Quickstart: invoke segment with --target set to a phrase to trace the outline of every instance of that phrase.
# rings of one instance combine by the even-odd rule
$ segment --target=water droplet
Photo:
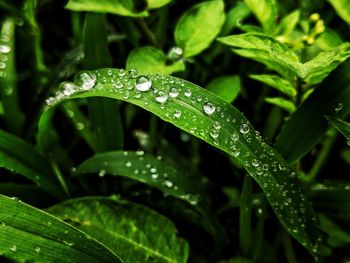
[[[41,248],[37,246],[34,248],[34,250],[37,254],[38,253],[40,252]]]
[[[252,161],[252,165],[255,167],[258,167],[259,165],[259,161],[257,159],[253,159]]]
[[[101,177],[104,177],[106,173],[106,170],[105,169],[101,169],[98,174],[100,178]]]
[[[213,125],[214,128],[216,129],[220,129],[221,128],[221,124],[217,121],[215,121]]]
[[[125,167],[131,167],[132,165],[133,164],[129,161],[127,161],[125,165],[127,166]]]
[[[214,129],[210,131],[210,135],[215,141],[219,136],[219,132],[215,129]]]
[[[152,84],[152,81],[146,77],[144,76],[139,76],[136,81],[136,89],[143,92],[146,91],[147,91],[151,88]]]
[[[192,94],[193,93],[189,90],[186,90],[184,93],[184,94],[186,97],[190,97]]]
[[[113,85],[116,89],[120,89],[123,88],[123,83],[121,81],[117,80]]]
[[[168,53],[168,58],[172,60],[176,60],[180,58],[182,56],[183,52],[183,50],[179,47],[175,46],[171,48]]]
[[[343,103],[339,102],[336,107],[335,110],[336,114],[337,113],[343,109]]]
[[[76,124],[76,129],[79,130],[83,130],[85,127],[86,126],[82,123],[78,122]]]
[[[17,247],[14,243],[12,246],[11,244],[10,250],[14,252],[16,252],[17,248]]]
[[[170,188],[174,185],[173,184],[171,181],[167,180],[165,182],[164,180],[164,185],[168,187],[169,188]]]
[[[136,150],[136,155],[139,156],[143,156],[144,155],[144,151],[142,150],[138,150],[137,152]]]
[[[76,89],[76,87],[74,83],[67,81],[62,83],[61,83],[59,88],[60,88],[61,91],[62,89],[63,94],[67,96],[68,96],[74,93]]]
[[[6,64],[4,62],[0,62],[0,69],[2,69],[6,68]]]
[[[182,112],[180,111],[182,110],[175,110],[173,114],[173,117],[177,119],[180,118]]]
[[[249,125],[245,124],[242,124],[240,127],[240,131],[242,134],[246,134],[249,133],[250,129]]]
[[[96,82],[97,77],[96,76],[94,73],[90,72],[81,72],[83,73],[79,73],[75,78],[75,84],[79,86],[82,90],[89,90],[93,88]]]
[[[172,98],[176,98],[179,94],[179,90],[178,92],[177,88],[173,87],[171,87],[169,92],[169,96]]]
[[[9,46],[5,45],[0,45],[0,51],[1,53],[5,53],[5,54],[10,52],[11,50],[11,48]]]
[[[132,69],[128,70],[128,75],[132,78],[137,78],[138,74],[136,70],[135,69]]]
[[[158,91],[158,92],[155,99],[156,99],[156,101],[162,104],[166,102],[168,98],[168,95],[163,91],[162,90]]]
[[[3,221],[1,221],[1,226],[4,227],[6,226],[6,223]]]
[[[155,168],[151,168],[150,171],[152,173],[156,173],[157,171],[157,169]]]
[[[237,142],[239,139],[239,133],[235,131],[234,131],[231,137],[231,138],[233,142]]]
[[[151,175],[151,178],[155,180],[158,179],[159,175],[155,173]]]
[[[203,107],[204,112],[208,115],[210,115],[214,113],[216,108],[211,102],[206,102]]]

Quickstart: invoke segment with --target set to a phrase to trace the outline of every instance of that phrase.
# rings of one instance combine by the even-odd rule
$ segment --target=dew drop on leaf
[[[144,92],[150,90],[150,89],[152,85],[152,81],[146,77],[144,76],[139,76],[136,81],[136,89],[142,92]]]
[[[132,165],[133,164],[129,161],[127,161],[125,165],[127,166],[125,167],[131,167]]]
[[[37,254],[38,253],[40,252],[41,248],[37,246],[34,248],[34,250]]]
[[[0,52],[5,54],[10,52],[11,50],[11,48],[7,45],[0,45]]]
[[[78,74],[75,79],[75,84],[79,86],[82,90],[91,90],[94,86],[96,83],[96,79],[97,79],[95,74],[91,72],[83,72],[79,74]]]
[[[127,71],[129,72],[128,73],[129,77],[133,78],[137,78],[138,74],[136,70],[135,69],[131,69]]]
[[[166,102],[168,98],[168,96],[164,91],[160,90],[160,92],[159,90],[155,98],[157,102],[161,103],[162,104]]]
[[[250,127],[246,124],[242,124],[240,127],[240,131],[242,134],[246,134],[249,133],[250,129]]]
[[[59,89],[62,90],[63,94],[67,96],[68,96],[74,93],[76,88],[75,84],[71,82],[67,81],[62,83],[61,82]]]
[[[258,167],[259,165],[259,161],[257,159],[253,159],[252,161],[252,165],[255,167]]]
[[[18,247],[14,244],[10,246],[10,250],[14,252],[16,252],[17,248]]]
[[[106,170],[105,169],[101,169],[98,174],[100,178],[101,177],[104,177],[106,173]]]
[[[173,117],[177,119],[180,118],[181,114],[181,110],[175,110],[173,114]]]
[[[172,98],[176,98],[179,94],[179,92],[177,88],[173,87],[171,87],[169,92],[169,96]]]
[[[184,93],[185,96],[187,97],[191,97],[192,93],[190,90],[186,90]]]
[[[210,131],[210,135],[214,140],[218,138],[219,136],[219,132],[215,129],[214,129]]]
[[[215,111],[216,107],[210,102],[206,102],[203,107],[204,112],[208,115],[212,115]]]

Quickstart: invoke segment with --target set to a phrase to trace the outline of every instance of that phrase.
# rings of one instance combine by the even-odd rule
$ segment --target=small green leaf
[[[234,48],[233,51],[239,55],[253,59],[262,63],[281,74],[281,75],[291,79],[296,75],[300,75],[301,69],[301,64],[298,57],[290,48],[274,39],[274,38],[265,34],[253,33],[245,33],[247,34],[233,35],[220,38],[217,40],[224,44]]]
[[[327,116],[328,122],[329,120],[331,124],[347,139],[348,144],[350,144],[350,123],[348,123],[337,118],[333,117]]]
[[[183,71],[185,70],[185,65],[183,61],[177,61],[169,65],[167,63],[167,58],[165,54],[160,50],[150,46],[142,47],[134,49],[129,55],[126,64],[126,69],[135,69],[138,73],[143,74],[153,74],[158,73],[166,75],[170,75],[176,72]]]
[[[122,16],[146,16],[149,14],[146,12],[140,12],[142,13],[135,12],[134,2],[130,0],[120,0],[116,1],[112,0],[69,0],[65,7],[67,9],[74,11],[86,11],[102,13],[107,13],[114,14]]]
[[[56,185],[54,177],[52,175],[52,170],[47,160],[39,153],[36,150],[32,145],[21,139],[13,135],[0,130],[0,166],[14,172],[21,174],[38,185],[43,189],[57,198],[62,199],[65,197],[60,188]]]
[[[241,85],[239,76],[222,76],[224,77],[219,77],[214,79],[207,85],[206,89],[217,95],[229,103],[232,103],[239,94]]]
[[[224,3],[222,0],[215,0],[203,2],[194,6],[184,13],[178,22],[175,29],[175,38],[176,44],[184,50],[184,57],[191,57],[197,55],[210,46],[211,43],[220,32],[222,26],[225,20]]]
[[[312,84],[316,84],[320,82],[332,72],[336,67],[347,59],[350,55],[350,43],[344,43],[339,45],[332,49],[321,53],[314,58],[307,62],[303,64],[303,73],[301,76],[306,83]]]
[[[296,90],[290,81],[284,79],[275,75],[250,75],[251,78],[255,80],[259,81],[274,88],[278,90],[284,94],[292,97],[296,96],[297,93]]]
[[[238,3],[227,12],[226,19],[221,31],[221,35],[226,35],[230,33],[235,28],[241,25],[244,19],[246,19],[251,13],[251,11],[247,5],[243,2],[236,2]]]
[[[152,210],[143,206],[120,200],[113,200],[109,198],[101,197],[87,197],[73,200],[51,207],[46,211],[57,216],[63,220],[70,222],[79,229],[83,231],[103,244],[107,244],[109,248],[120,256],[125,263],[146,262],[158,262],[181,263],[186,263],[189,252],[188,244],[183,240],[177,237],[177,232],[175,226],[168,219]]]
[[[349,24],[350,24],[350,1],[348,0],[328,0],[328,1],[333,7],[336,11],[339,16],[345,21]]]
[[[298,9],[294,11],[283,17],[281,21],[278,25],[276,29],[275,34],[280,35],[289,35],[293,32],[299,21],[300,17],[300,12]]]
[[[170,3],[171,2],[173,1],[171,0],[147,0],[148,4],[148,8],[150,9],[154,9],[159,8]]]
[[[304,196],[303,191],[295,177],[295,173],[291,171],[281,156],[263,141],[259,133],[255,131],[246,118],[235,108],[214,94],[187,81],[169,76],[160,75],[136,76],[132,70],[128,75],[124,70],[110,69],[102,69],[88,72],[96,77],[96,83],[87,90],[85,85],[78,85],[79,81],[75,83],[75,89],[70,95],[66,95],[64,90],[57,92],[56,96],[48,99],[47,108],[51,108],[55,105],[68,99],[98,96],[107,97],[127,101],[146,109],[164,120],[173,124],[236,158],[256,181],[261,186],[280,221],[287,230],[316,257],[322,250],[319,233],[315,225],[315,217],[311,206]]]
[[[276,21],[278,16],[278,12],[276,0],[245,0],[245,2],[249,7],[255,15],[260,22],[265,32],[269,33],[273,32],[273,31],[276,26]]]
[[[329,218],[323,214],[319,214],[320,224],[321,229],[329,235],[329,243],[334,246],[342,246],[346,245],[350,243],[350,233],[349,233],[344,229],[343,229]]]
[[[119,257],[103,245],[91,237],[66,223],[40,210],[30,206],[22,202],[15,198],[9,198],[0,194],[0,254],[17,262],[42,262],[53,263],[57,262],[68,263],[75,262],[79,263],[94,262],[111,262],[115,263],[122,262]]]
[[[198,187],[193,187],[196,185],[189,175],[178,167],[175,167],[165,161],[144,153],[143,151],[134,152],[128,151],[119,151],[117,152],[110,152],[98,154],[83,162],[77,169],[76,174],[80,175],[88,173],[95,173],[101,176],[108,174],[130,178],[157,188],[168,194],[185,200],[193,205],[197,204],[199,197],[198,193],[199,193]]]
[[[290,113],[293,113],[295,110],[296,109],[294,103],[290,101],[280,97],[268,97],[270,98],[265,98],[265,101],[269,103],[277,106],[283,109],[284,109]]]

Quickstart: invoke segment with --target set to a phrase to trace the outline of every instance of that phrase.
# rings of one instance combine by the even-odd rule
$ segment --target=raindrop
[[[11,48],[9,46],[5,45],[0,45],[0,51],[1,53],[5,53],[5,54],[10,52],[11,50]]]
[[[189,90],[186,90],[184,93],[184,94],[186,97],[190,97],[192,94],[193,93]]]
[[[156,98],[156,101],[162,104],[166,102],[168,98],[168,96],[164,91],[160,90],[157,94],[155,100]]]
[[[171,87],[169,92],[169,96],[172,98],[176,98],[179,94],[179,92],[175,87]]]
[[[177,119],[180,118],[182,112],[180,111],[182,110],[175,110],[174,114],[173,112],[173,117]]]
[[[75,79],[75,83],[79,86],[84,90],[88,90],[92,89],[96,82],[96,78],[97,79],[95,74],[91,72],[83,72],[79,74],[78,74]]]
[[[234,131],[231,137],[232,141],[235,142],[239,140],[239,136],[238,132]]]
[[[0,62],[0,69],[2,69],[6,68],[6,64],[4,62]]]
[[[242,124],[240,127],[240,131],[242,134],[246,134],[249,133],[250,129],[250,127],[246,124]]]
[[[12,246],[11,244],[10,250],[14,252],[16,252],[17,248],[17,247],[14,243]]]
[[[219,136],[219,132],[215,129],[214,129],[210,131],[210,135],[215,141]]]
[[[104,177],[106,173],[106,170],[105,169],[101,169],[98,174],[100,178],[101,177]]]
[[[143,156],[144,155],[144,151],[142,150],[138,150],[137,152],[136,150],[136,155],[139,156]]]
[[[120,69],[119,73],[118,74],[119,77],[122,78],[126,75],[126,71],[124,69]]]
[[[213,125],[214,128],[216,129],[220,129],[221,128],[221,124],[217,121],[215,121]]]
[[[67,81],[65,82],[64,82],[60,84],[60,88],[62,91],[64,95],[68,96],[74,93],[76,87],[74,83]]]
[[[156,173],[157,171],[157,169],[155,168],[151,168],[150,171],[152,173]]]
[[[123,83],[122,82],[118,80],[119,81],[117,81],[112,85],[116,88],[119,89],[123,88]]]
[[[128,75],[132,78],[137,78],[138,74],[136,70],[135,69],[132,69],[128,70]]]
[[[151,178],[155,180],[158,179],[159,175],[155,173],[151,175]]]
[[[175,60],[181,57],[183,53],[183,50],[179,47],[175,46],[173,47],[172,47],[168,53],[168,55],[169,59],[174,60]]]
[[[3,221],[1,221],[1,226],[4,227],[6,226],[6,223]]]
[[[37,254],[38,253],[40,252],[41,248],[37,246],[34,248],[34,250]]]
[[[252,165],[255,167],[258,167],[259,165],[259,161],[257,159],[253,159],[252,161]]]
[[[127,166],[125,167],[131,167],[132,165],[133,164],[129,161],[127,161],[125,165]]]
[[[136,89],[143,92],[146,91],[147,91],[151,88],[152,84],[152,81],[147,78],[148,77],[143,76],[139,76],[136,81]]]
[[[79,122],[77,122],[76,125],[76,129],[78,130],[82,130],[86,127],[85,126],[83,123]]]
[[[210,115],[214,113],[216,108],[211,102],[206,102],[203,107],[204,112],[208,115]]]
[[[168,187],[169,188],[170,188],[174,185],[173,184],[171,181],[167,180],[165,182],[164,180],[164,185]]]

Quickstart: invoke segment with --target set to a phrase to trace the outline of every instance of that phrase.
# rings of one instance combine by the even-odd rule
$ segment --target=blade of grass
[[[139,106],[153,113],[162,119],[186,131],[236,158],[261,187],[280,221],[290,234],[294,237],[317,258],[322,249],[322,240],[315,223],[316,219],[313,209],[305,197],[303,191],[297,181],[294,174],[280,155],[263,141],[260,135],[237,109],[213,94],[187,81],[173,77],[160,75],[136,76],[135,71],[128,74],[123,70],[109,69],[94,70],[87,73],[90,77],[87,84],[78,79],[70,95],[65,95],[65,90],[60,91],[53,97],[48,99],[47,109],[51,108],[58,103],[69,99],[96,96],[107,97],[126,101]]]

